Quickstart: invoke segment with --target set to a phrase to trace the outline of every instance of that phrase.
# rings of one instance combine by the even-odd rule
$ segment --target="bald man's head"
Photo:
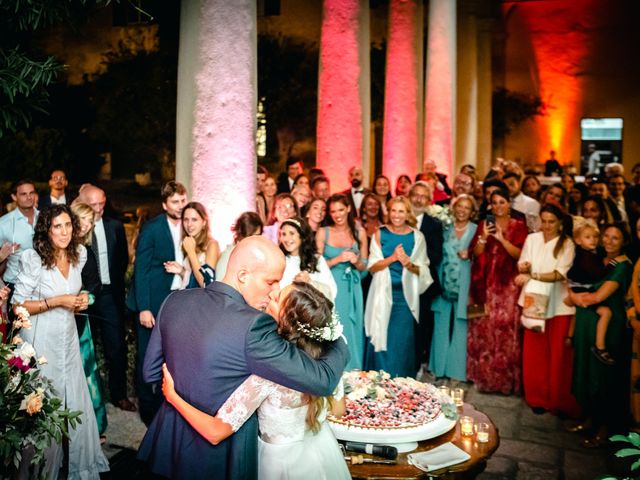
[[[95,211],[95,219],[96,221],[101,219],[103,215],[106,202],[106,196],[104,191],[98,187],[90,184],[85,184],[80,189],[78,198],[84,203],[88,204]]]
[[[265,310],[272,296],[276,297],[279,290],[279,283],[282,277],[285,266],[284,255],[278,247],[267,238],[258,236],[251,236],[240,241],[234,249],[229,259],[227,270],[222,282],[227,284],[238,290],[248,304],[256,309]]]

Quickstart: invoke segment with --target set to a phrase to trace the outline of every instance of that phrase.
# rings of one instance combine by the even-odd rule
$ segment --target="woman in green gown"
[[[82,362],[97,422],[99,432],[102,440],[107,427],[107,418],[101,380],[98,370],[94,345],[91,332],[88,314],[77,314],[76,318]],[[91,243],[94,224],[94,211],[89,205],[82,203],[75,203],[71,208],[74,214],[79,218],[81,243],[86,246],[87,254],[87,261],[81,273],[84,290],[95,296],[100,288],[101,284],[98,268],[98,260],[94,251],[91,247]]]
[[[630,261],[623,253],[624,246],[628,243],[628,234],[625,228],[618,224],[610,224],[603,229],[602,242],[606,255],[605,261],[607,266],[605,278],[597,283],[593,293],[570,293],[570,298],[576,306],[576,319],[573,339],[574,347],[574,358],[572,391],[586,416],[586,421],[568,428],[572,431],[592,430],[593,435],[582,442],[584,448],[595,448],[604,446],[610,433],[626,432],[629,418],[629,383],[632,331],[627,324],[625,309],[625,296],[631,280],[632,266]],[[608,326],[606,336],[606,347],[615,362],[612,366],[601,363],[590,349],[595,343],[596,327],[598,320],[596,309],[589,307],[602,303],[606,304],[612,311],[612,317]]]

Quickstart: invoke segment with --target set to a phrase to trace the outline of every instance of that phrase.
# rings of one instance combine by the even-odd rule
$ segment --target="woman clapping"
[[[433,281],[429,271],[429,261],[426,254],[426,246],[423,234],[416,229],[416,219],[413,213],[410,201],[405,197],[396,197],[388,202],[389,222],[375,233],[371,242],[370,271],[373,277],[365,311],[365,328],[373,349],[368,354],[367,369],[376,370],[384,370],[392,376],[408,376],[412,377],[416,375],[414,349],[406,346],[414,346],[414,323],[419,317],[419,297]]]

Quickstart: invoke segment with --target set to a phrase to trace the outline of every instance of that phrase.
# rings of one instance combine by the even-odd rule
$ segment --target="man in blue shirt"
[[[4,282],[12,289],[19,272],[19,258],[24,250],[32,248],[32,241],[34,233],[34,229],[39,211],[35,208],[36,192],[33,182],[29,180],[21,180],[12,185],[11,196],[16,205],[14,210],[0,218],[0,259],[4,263],[6,262],[3,277]],[[3,252],[8,252],[8,257],[3,258]]]

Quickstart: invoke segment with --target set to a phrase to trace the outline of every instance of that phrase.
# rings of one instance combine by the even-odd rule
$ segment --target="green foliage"
[[[0,0],[0,139],[9,132],[15,132],[20,128],[29,126],[35,112],[44,112],[49,98],[47,87],[53,83],[63,67],[54,57],[48,56],[40,58],[27,50],[32,32],[45,27],[49,27],[61,22],[71,22],[73,18],[77,18],[79,13],[85,12],[88,5],[106,5],[110,0]]]
[[[545,110],[545,105],[539,96],[510,91],[505,88],[498,88],[493,92],[492,101],[492,133],[494,143],[503,139],[512,132],[514,128],[523,122],[538,115],[543,115]]]
[[[49,96],[47,88],[55,79],[62,66],[52,56],[40,61],[31,59],[17,47],[7,51],[0,48],[0,139],[6,131],[14,132],[20,127],[29,125],[35,111],[43,112]]]
[[[614,442],[621,442],[630,444],[635,448],[622,448],[615,453],[615,457],[623,458],[635,456],[640,456],[640,435],[635,432],[631,432],[627,435],[614,435],[609,438],[609,441]],[[597,478],[597,480],[618,480],[618,477],[610,475],[605,475]],[[632,472],[640,468],[640,458],[631,465],[630,469]],[[631,477],[625,477],[625,480],[629,478]]]

